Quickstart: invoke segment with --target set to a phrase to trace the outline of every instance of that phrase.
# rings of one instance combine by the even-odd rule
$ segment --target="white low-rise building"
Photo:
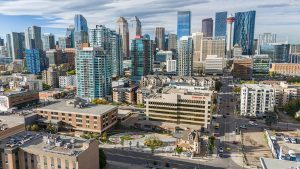
[[[272,111],[274,111],[275,99],[275,91],[272,86],[273,85],[253,84],[244,84],[241,88],[241,93],[240,97],[241,101],[240,106],[241,113],[240,111],[241,116],[264,116],[265,112]]]
[[[59,76],[59,86],[60,88],[64,88],[68,86],[76,86],[76,75],[73,75],[69,76]]]

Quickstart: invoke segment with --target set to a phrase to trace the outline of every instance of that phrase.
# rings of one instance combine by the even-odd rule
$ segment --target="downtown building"
[[[264,34],[259,34],[257,49],[257,53],[260,54],[261,48],[263,45],[267,45],[276,43],[276,34],[270,33],[262,33]]]
[[[145,99],[146,103],[146,114],[147,120],[159,122],[159,124],[168,123],[175,128],[180,126],[182,128],[186,127],[191,128],[198,130],[202,127],[207,128],[210,123],[211,116],[213,103],[214,95],[213,91],[204,91],[206,90],[199,91],[195,91],[192,89],[183,89],[169,88],[165,88],[161,94],[155,94],[150,97]]]
[[[182,36],[190,36],[191,34],[191,11],[178,11],[177,16],[177,40],[180,40]]]
[[[74,39],[75,27],[72,25],[71,25],[67,28],[66,33],[66,48],[74,48]]]
[[[135,16],[129,20],[129,41],[132,41],[130,40],[135,39],[136,36],[142,36],[142,26],[141,22],[137,16]]]
[[[24,56],[25,46],[25,37],[24,33],[22,33],[12,32],[11,34],[7,34],[6,37],[7,43],[8,57],[14,58],[12,59],[14,60],[23,59],[25,55]]]
[[[203,36],[206,37],[213,37],[213,19],[211,18],[206,18],[202,20],[202,28]]]
[[[67,76],[59,76],[59,88],[64,88],[72,86],[77,86],[76,83],[76,75],[71,75]]]
[[[178,48],[177,67],[177,75],[180,76],[192,76],[193,52],[193,41],[191,36],[183,36],[178,43]]]
[[[32,73],[33,74],[38,74],[48,68],[48,62],[46,58],[45,54],[42,50],[30,49],[26,49],[25,53],[25,57],[26,65],[28,72]]]
[[[171,52],[176,53],[177,47],[177,35],[175,34],[168,34],[168,51],[173,51]]]
[[[227,31],[227,12],[217,12],[215,15],[215,30],[214,35],[215,37],[219,37],[221,36],[226,37]]]
[[[255,23],[256,11],[249,11],[247,12],[241,12],[235,13],[234,22],[234,30],[233,45],[235,45],[237,44],[242,47],[242,54],[245,55],[252,55],[253,53],[253,47],[254,35]]]
[[[43,46],[41,34],[41,27],[35,26],[31,26],[33,27],[28,27],[25,31],[25,45],[26,49],[32,49],[43,50]]]
[[[119,34],[121,36],[122,40],[122,55],[124,59],[130,59],[130,55],[129,40],[129,33],[128,24],[127,20],[123,17],[120,17],[116,22],[117,26],[116,30],[117,34]]]
[[[269,75],[269,70],[271,66],[271,60],[268,55],[254,55],[252,58],[252,64],[253,76],[264,77]]]
[[[49,33],[46,33],[48,34],[44,34],[42,37],[43,49],[45,51],[51,50],[49,49],[54,49],[56,48],[55,43],[55,37],[53,34]]]
[[[133,41],[132,39],[131,48],[131,64],[132,62],[131,69],[131,75],[134,76],[144,76],[150,74],[152,71],[152,65],[154,52],[153,49],[153,41],[151,40],[149,35],[143,35],[145,36],[136,37]]]
[[[91,99],[102,98],[107,98],[111,95],[112,89],[112,83],[111,70],[110,59],[108,53],[104,50],[97,47],[91,47],[87,48],[83,48],[82,50],[77,50],[76,55],[76,67],[77,89],[77,94],[79,97]]]
[[[289,59],[290,44],[276,43],[271,44],[270,42],[270,44],[262,45],[260,49],[260,53],[263,54],[267,54],[271,59],[273,64],[274,63],[288,63]]]
[[[163,50],[165,50],[165,28],[163,27],[156,27],[155,32],[155,39],[156,49]]]
[[[266,114],[265,113],[270,111],[274,111],[275,101],[275,92],[272,86],[271,85],[257,84],[245,84],[241,86],[240,103],[240,115],[243,116],[255,117],[257,116],[262,117]]]
[[[75,25],[73,26],[75,27],[74,34],[74,48],[79,49],[81,49],[83,45],[84,44],[88,43],[88,28],[87,21],[82,15],[78,14],[76,14],[74,20]],[[71,35],[69,36],[72,36],[72,32]]]

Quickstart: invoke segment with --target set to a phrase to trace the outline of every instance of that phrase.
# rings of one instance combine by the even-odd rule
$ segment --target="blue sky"
[[[97,24],[103,24],[110,28],[115,29],[115,22],[119,16],[123,16],[128,19],[134,16],[138,16],[142,22],[143,32],[153,35],[156,26],[162,26],[166,28],[167,32],[176,32],[176,15],[178,10],[192,10],[192,32],[201,31],[201,21],[203,18],[212,17],[214,18],[215,12],[222,11],[227,11],[233,14],[240,11],[257,10],[255,34],[267,32],[277,33],[278,41],[284,41],[287,39],[292,43],[300,43],[300,0],[91,0],[87,1],[79,0],[65,0],[61,1],[53,0],[0,0],[0,36],[3,37],[7,33],[14,31],[21,32],[27,27],[33,25],[41,26],[43,32],[49,32],[54,33],[57,37],[65,35],[65,30],[69,25],[73,23],[73,18],[75,14],[80,13],[84,15],[88,21],[89,27],[93,27]]]

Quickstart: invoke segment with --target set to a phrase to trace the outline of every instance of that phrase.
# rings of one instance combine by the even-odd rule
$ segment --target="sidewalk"
[[[113,161],[107,161],[107,167],[106,165],[105,169],[145,169],[147,168],[141,165],[136,165],[125,163]]]

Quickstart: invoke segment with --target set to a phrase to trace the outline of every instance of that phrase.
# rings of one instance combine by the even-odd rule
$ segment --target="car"
[[[219,153],[223,153],[224,151],[223,147],[221,145],[219,148]]]
[[[241,125],[240,128],[243,129],[247,129],[246,125]]]
[[[226,115],[230,115],[231,114],[227,112]]]
[[[296,139],[294,138],[292,138],[290,139],[291,143],[296,144]]]
[[[286,143],[290,143],[290,142],[289,138],[284,138],[284,140]]]

